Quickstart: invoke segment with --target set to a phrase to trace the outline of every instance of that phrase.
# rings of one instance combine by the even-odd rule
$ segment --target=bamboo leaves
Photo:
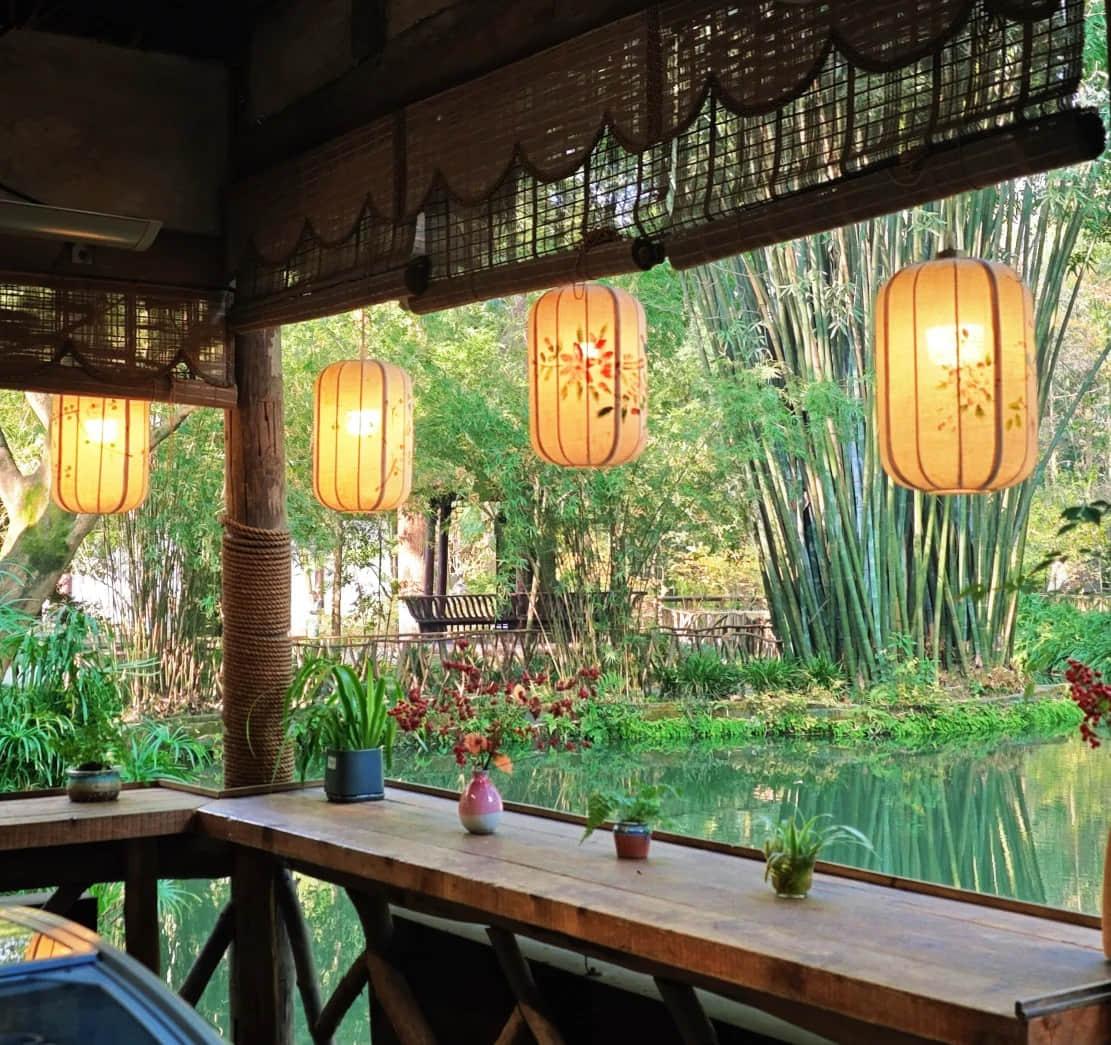
[[[878,287],[896,270],[954,242],[967,252],[1005,262],[1019,271],[1034,293],[1042,410],[1088,257],[1080,242],[1091,197],[1081,189],[1063,200],[1045,189],[1044,178],[992,188],[801,240],[778,245],[684,274],[686,293],[709,347],[702,354],[715,377],[727,423],[725,435],[746,463],[745,474],[758,501],[757,535],[763,554],[764,583],[776,630],[789,653],[842,655],[852,675],[869,682],[877,672],[876,653],[909,636],[913,656],[965,669],[1002,663],[1010,656],[1023,549],[1034,481],[990,496],[937,498],[894,487],[881,470],[870,418],[872,352],[871,311]],[[974,584],[987,594],[975,601],[966,594]]]

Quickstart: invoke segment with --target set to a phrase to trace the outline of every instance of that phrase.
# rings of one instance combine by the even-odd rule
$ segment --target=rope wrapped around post
[[[244,525],[224,516],[222,546],[224,783],[228,788],[290,781],[293,769],[293,749],[285,743],[282,717],[283,703],[291,681],[290,606],[290,578],[291,544],[289,531],[261,529]]]

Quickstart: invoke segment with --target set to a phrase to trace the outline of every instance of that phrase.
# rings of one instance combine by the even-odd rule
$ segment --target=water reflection
[[[835,821],[858,827],[873,841],[874,853],[846,844],[829,846],[827,858],[894,874],[1093,913],[1098,911],[1103,850],[1109,825],[1106,811],[1111,790],[1111,758],[1090,750],[1072,734],[1050,740],[918,752],[837,747],[815,742],[770,742],[725,750],[696,746],[680,750],[627,752],[611,749],[519,760],[512,776],[495,775],[505,799],[583,813],[588,792],[596,787],[623,786],[635,780],[672,785],[680,794],[665,805],[670,831],[739,844],[760,845],[758,818],[787,816],[796,803],[804,816],[829,812]],[[395,772],[408,779],[458,789],[464,777],[449,760],[395,763]]]
[[[828,858],[869,868],[1096,913],[1111,790],[1111,756],[1090,751],[1072,735],[1054,740],[911,753],[876,749],[842,749],[819,743],[771,743],[721,750],[697,747],[665,751],[593,750],[582,754],[520,759],[512,776],[498,775],[498,785],[507,799],[578,812],[584,811],[587,793],[597,786],[619,786],[634,781],[671,783],[681,794],[668,804],[669,828],[690,835],[754,845],[762,841],[754,821],[761,815],[779,817],[798,804],[804,815],[825,812],[868,833],[875,846],[874,855],[853,846],[829,847]],[[363,947],[355,914],[342,890],[303,878],[298,885],[326,998]],[[226,883],[185,884],[194,897],[189,905],[164,913],[164,963],[170,984],[180,985],[228,897]],[[408,779],[459,789],[463,777],[450,760],[398,759],[394,771]],[[226,963],[222,963],[198,1009],[228,1036]],[[365,992],[335,1035],[336,1045],[369,1041],[368,1009]],[[297,1045],[312,1045],[297,1005]]]

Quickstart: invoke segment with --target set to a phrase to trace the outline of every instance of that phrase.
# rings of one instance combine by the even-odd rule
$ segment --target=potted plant
[[[329,800],[339,802],[378,800],[384,798],[384,770],[391,766],[396,724],[389,712],[398,699],[400,688],[398,680],[380,673],[372,660],[366,660],[361,671],[326,657],[308,658],[294,677],[286,701],[286,717],[296,745],[296,765],[303,781],[310,768],[323,763],[325,772],[324,787]]]
[[[625,791],[615,790],[594,791],[588,797],[586,825],[579,844],[604,822],[610,820],[615,822],[613,834],[617,857],[627,859],[643,859],[647,857],[653,824],[660,820],[661,800],[666,795],[677,795],[675,789],[667,785],[641,785]]]
[[[60,750],[66,763],[66,788],[69,798],[76,802],[112,801],[118,798],[121,788],[120,769],[113,763],[121,750],[123,740],[121,724],[107,715],[96,713],[88,716],[84,722],[76,725],[60,744]]]
[[[776,822],[762,817],[762,822],[768,833],[763,849],[766,862],[765,881],[770,879],[777,896],[788,898],[805,898],[811,888],[815,863],[822,848],[830,842],[841,841],[862,845],[871,851],[871,843],[861,832],[850,826],[822,822],[831,819],[831,814],[820,814],[805,820],[800,814],[797,807],[791,815]]]

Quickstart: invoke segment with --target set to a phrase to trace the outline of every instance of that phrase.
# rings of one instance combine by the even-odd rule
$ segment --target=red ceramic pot
[[[646,824],[631,822],[619,822],[614,826],[613,834],[617,856],[624,859],[643,859],[647,857],[651,835],[651,828]]]

